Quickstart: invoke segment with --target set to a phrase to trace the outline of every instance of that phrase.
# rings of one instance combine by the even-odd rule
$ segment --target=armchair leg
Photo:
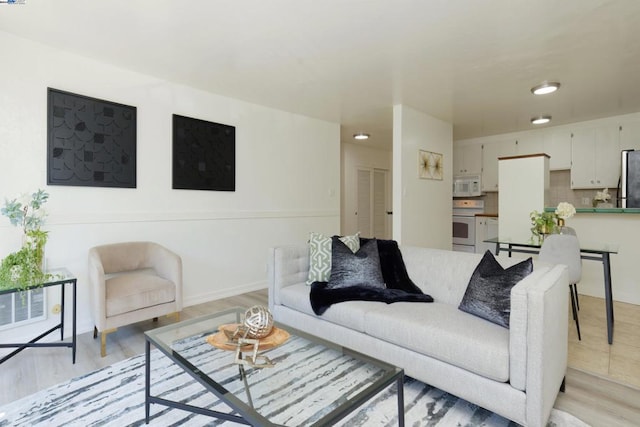
[[[100,335],[101,335],[101,357],[105,357],[106,355],[106,336],[109,334],[117,331],[117,328],[113,328],[111,329],[107,329],[102,331]],[[94,338],[97,331],[97,329],[94,329]]]

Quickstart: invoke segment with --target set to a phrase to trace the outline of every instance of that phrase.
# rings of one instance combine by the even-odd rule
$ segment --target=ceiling
[[[113,0],[105,1],[67,0],[28,0],[22,5],[0,5],[0,30],[128,69],[246,101],[340,123],[343,141],[353,141],[352,134],[362,131],[372,134],[367,144],[390,147],[392,138],[392,109],[394,104],[403,104],[453,124],[454,140],[529,129],[531,116],[551,113],[554,125],[640,111],[640,0],[317,0],[188,0]],[[545,80],[559,80],[563,86],[556,94],[534,98],[529,88]]]

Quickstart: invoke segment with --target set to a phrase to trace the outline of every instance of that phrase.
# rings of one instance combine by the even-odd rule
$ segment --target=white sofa
[[[321,317],[314,314],[309,301],[310,287],[305,284],[309,267],[309,251],[307,246],[283,246],[270,249],[268,274],[269,284],[269,307],[276,321],[403,368],[407,375],[448,392],[523,425],[536,427],[545,425],[563,382],[567,364],[568,282],[566,266],[535,265],[534,271],[511,289],[510,329],[504,328],[458,309],[470,278],[483,255],[415,247],[401,247],[408,274],[415,284],[434,298],[434,303],[400,302],[389,304],[378,302],[356,301],[333,304]],[[516,263],[510,260],[500,260],[503,265]]]

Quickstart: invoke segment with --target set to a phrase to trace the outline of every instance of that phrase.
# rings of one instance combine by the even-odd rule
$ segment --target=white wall
[[[0,32],[0,48],[3,58],[0,72],[0,200],[44,187],[51,195],[46,206],[51,214],[44,229],[50,232],[45,256],[50,267],[65,266],[78,276],[78,332],[90,331],[93,325],[88,307],[87,250],[94,245],[127,240],[153,240],[165,245],[183,257],[185,303],[188,305],[266,287],[266,250],[272,245],[305,242],[310,231],[334,234],[339,233],[340,168],[340,132],[339,125],[215,95],[73,55]],[[57,186],[46,186],[47,106],[47,86],[137,107],[137,189]],[[171,117],[173,113],[236,126],[236,192],[171,190]],[[20,232],[0,216],[0,258],[20,248]],[[27,334],[23,328],[0,332],[0,342]]]
[[[392,152],[389,150],[364,146],[360,144],[349,143],[343,142],[341,159],[342,167],[342,175],[341,180],[342,184],[341,217],[341,235],[350,235],[358,232],[357,217],[356,213],[357,209],[357,168],[376,169],[388,170],[391,174]]]
[[[396,105],[393,110],[393,212],[393,238],[404,245],[430,247],[450,250],[452,243],[451,219],[452,207],[452,125],[432,117],[406,106]],[[443,154],[444,164],[444,180],[419,179],[418,174],[418,153],[420,149]]]

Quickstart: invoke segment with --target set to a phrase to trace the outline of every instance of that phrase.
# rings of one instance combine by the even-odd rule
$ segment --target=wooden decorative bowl
[[[236,330],[239,325],[235,323],[233,324],[224,324],[219,327],[219,331],[206,337],[206,341],[211,345],[222,350],[232,351],[236,351],[237,347],[234,343],[230,342],[224,331],[226,330],[232,332]],[[290,335],[287,331],[274,326],[269,335],[259,340],[259,351],[264,351],[278,346],[286,342]],[[253,345],[247,344],[241,348],[241,352],[248,352],[253,351]]]

